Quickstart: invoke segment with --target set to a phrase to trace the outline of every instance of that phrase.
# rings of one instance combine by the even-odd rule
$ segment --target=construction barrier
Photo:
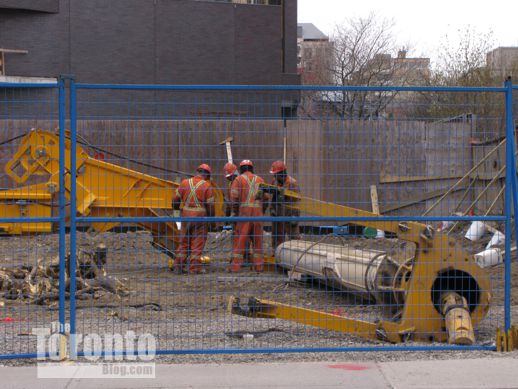
[[[518,210],[513,112],[513,86],[509,80],[503,87],[357,87],[133,85],[82,84],[65,77],[54,84],[0,84],[0,153],[2,166],[0,204],[0,359],[42,357],[54,354],[72,359],[95,353],[136,354],[151,341],[158,354],[208,354],[430,350],[496,350],[495,334],[512,334],[512,316],[516,314],[516,292],[511,287],[516,246],[514,213]],[[54,334],[58,347],[42,351],[37,339]],[[127,336],[138,338],[137,347],[127,348]],[[223,170],[231,162],[237,171]]]

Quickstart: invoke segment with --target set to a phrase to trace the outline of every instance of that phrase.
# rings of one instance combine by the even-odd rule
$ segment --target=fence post
[[[506,159],[507,163],[506,180],[505,211],[506,219],[505,260],[505,295],[504,299],[505,319],[505,332],[508,332],[511,327],[511,236],[513,193],[514,191],[514,205],[516,213],[516,170],[514,154],[514,139],[513,112],[512,108],[513,100],[513,90],[511,77],[505,80],[505,103],[506,125]]]
[[[70,79],[70,133],[70,219],[70,336],[70,357],[74,360],[77,356],[76,341],[75,337],[76,333],[76,300],[75,296],[76,292],[76,213],[77,208],[76,187],[76,163],[77,121],[77,110],[76,103],[77,92],[75,80],[72,76]]]
[[[512,127],[513,134],[512,139],[514,152],[512,154],[513,162],[511,166],[512,170],[512,186],[513,198],[514,210],[515,244],[518,244],[518,221],[516,215],[518,215],[518,193],[517,176],[516,153],[515,127],[514,120],[514,109],[513,111],[514,96],[513,92],[514,88],[512,84],[512,80],[510,77],[508,88],[512,89],[508,92],[511,96],[511,100],[509,108],[510,112],[509,116],[505,118],[511,121],[508,125]],[[518,255],[517,260],[518,262]]]
[[[65,191],[65,111],[65,99],[66,91],[64,78],[60,78],[58,86],[58,104],[59,126],[59,270],[59,313],[60,333],[64,335],[65,333],[66,316],[65,312],[66,308],[66,285],[65,274],[66,270],[65,266],[66,260],[66,231],[65,208],[66,204]]]

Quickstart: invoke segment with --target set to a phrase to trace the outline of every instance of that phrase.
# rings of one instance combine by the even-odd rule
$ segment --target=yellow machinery
[[[92,158],[83,148],[78,144],[76,148],[77,162],[76,178],[77,192],[77,214],[82,216],[101,217],[149,217],[162,216],[166,210],[172,211],[172,200],[178,187],[177,183],[155,177]],[[37,129],[30,132],[23,138],[17,152],[5,167],[6,174],[17,184],[23,184],[42,176],[48,177],[46,182],[26,186],[11,190],[0,191],[0,216],[5,217],[52,217],[52,204],[57,204],[56,197],[60,190],[59,185],[59,134]],[[139,226],[151,232],[154,238],[154,245],[171,255],[178,236],[177,223],[138,223]],[[47,233],[53,230],[51,223],[0,223],[0,231],[7,234]],[[65,156],[65,197],[70,199],[70,141],[67,137]],[[223,192],[216,187],[216,216],[223,216]],[[119,223],[93,223],[92,227],[97,231],[104,232],[116,227]]]
[[[287,242],[276,249],[277,262],[290,263],[289,268],[307,274],[318,271],[326,280],[353,290],[368,292],[378,303],[393,307],[396,314],[392,320],[364,321],[324,312],[291,306],[272,301],[250,298],[247,306],[241,306],[239,298],[231,297],[228,308],[232,313],[249,317],[292,320],[299,323],[352,334],[366,338],[382,340],[397,343],[409,340],[431,342],[435,341],[466,345],[474,343],[473,326],[479,323],[487,314],[491,300],[490,281],[486,272],[476,264],[472,255],[468,254],[455,240],[434,230],[431,226],[414,222],[402,222],[363,220],[354,223],[396,234],[398,239],[415,244],[416,249],[414,257],[401,263],[391,259],[387,253],[350,248],[345,254],[342,246],[322,245],[300,241]],[[298,209],[301,213],[326,217],[347,217],[374,218],[380,215],[365,211],[303,197],[294,192],[264,185],[263,189],[272,194],[274,201],[284,202],[288,208]],[[320,269],[315,271],[315,261]],[[342,248],[342,253],[337,252],[337,248]],[[319,255],[323,255],[325,259],[319,259]]]
[[[329,254],[333,249],[325,250],[332,263],[352,262],[358,274],[348,275],[338,266],[329,266],[324,269],[326,278],[359,291],[367,291],[376,301],[397,307],[398,314],[394,320],[362,321],[328,313],[289,306],[275,302],[251,298],[248,305],[242,308],[238,298],[231,298],[229,308],[233,313],[250,317],[287,319],[301,323],[353,334],[372,339],[380,339],[396,343],[411,339],[419,341],[446,341],[457,344],[471,344],[474,340],[473,329],[487,314],[491,298],[489,277],[455,240],[421,223],[365,220],[354,223],[396,234],[399,240],[415,243],[416,249],[415,256],[407,262],[399,263],[386,254],[370,250],[352,252],[345,258]],[[171,209],[171,203],[178,184],[92,158],[79,144],[76,149],[77,169],[75,173],[77,189],[77,209],[73,211],[82,216],[103,217],[149,217],[158,216]],[[59,188],[59,139],[57,134],[42,130],[33,130],[23,138],[18,150],[6,166],[6,174],[18,184],[27,184],[17,189],[0,191],[0,216],[5,217],[50,217],[59,191],[64,189],[66,197],[70,199],[70,140],[66,140],[65,160],[66,164],[65,188]],[[365,211],[303,197],[296,193],[263,184],[263,189],[273,195],[273,201],[281,201],[302,213],[326,217],[352,217],[371,218],[379,215]],[[154,244],[171,255],[178,233],[176,223],[140,223],[139,225],[153,234]],[[52,223],[0,223],[0,231],[7,234],[46,233],[53,231]],[[223,216],[223,195],[219,188],[216,192],[216,216]],[[291,242],[276,249],[278,256],[295,252],[298,248]],[[98,231],[109,231],[119,223],[95,223],[91,226]],[[46,177],[46,182],[27,185],[38,177]],[[302,243],[298,253],[309,252],[311,247]]]

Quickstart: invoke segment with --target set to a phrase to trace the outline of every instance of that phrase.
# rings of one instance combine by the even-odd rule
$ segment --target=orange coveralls
[[[189,273],[198,273],[202,272],[201,257],[207,239],[208,229],[208,224],[205,222],[182,222],[180,233],[180,243],[177,248],[175,254],[175,267],[182,266],[187,263],[188,258],[190,258]],[[215,199],[212,187],[209,183],[199,176],[196,176],[190,179],[183,180],[177,190],[176,201],[181,200],[183,206],[181,212],[181,217],[203,217],[207,216],[206,204],[214,203]]]
[[[262,245],[263,233],[263,222],[237,222],[234,234],[233,251],[230,272],[239,272],[242,265],[247,241],[251,235],[253,246],[253,262],[256,272],[263,272],[264,258]],[[234,204],[239,203],[239,217],[259,217],[263,216],[263,198],[257,199],[260,184],[265,182],[262,178],[250,172],[245,172],[234,180],[231,189],[231,200]]]
[[[297,222],[272,222],[272,249],[275,250],[277,246],[278,246],[286,241],[286,235],[291,240],[299,239],[299,227]],[[295,210],[290,210],[286,208],[284,203],[277,203],[271,202],[271,210],[272,216],[278,216],[295,217],[300,215],[299,211]],[[273,179],[272,185],[298,193],[300,193],[300,189],[295,179],[290,176],[287,176],[285,182],[281,185],[277,180]]]
[[[228,194],[227,199],[229,200],[225,202],[225,215],[230,218],[232,211],[231,190],[233,181],[228,183]],[[246,262],[250,262],[251,258],[250,254],[250,246],[252,242],[252,237],[250,236],[248,237],[250,238],[245,245],[245,249],[244,258]]]

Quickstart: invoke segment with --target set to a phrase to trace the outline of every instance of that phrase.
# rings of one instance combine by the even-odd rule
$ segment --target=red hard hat
[[[200,164],[202,165],[198,166],[197,170],[204,170],[211,174],[212,174],[212,170],[210,166],[207,164]]]
[[[245,166],[249,166],[253,167],[254,166],[252,161],[248,160],[243,160],[240,164],[239,166],[241,167]]]
[[[276,174],[287,170],[287,168],[284,162],[282,161],[277,161],[273,163],[271,167],[270,174]]]
[[[237,166],[230,162],[228,162],[224,167],[224,173],[226,178],[227,178],[235,174],[237,170]]]

